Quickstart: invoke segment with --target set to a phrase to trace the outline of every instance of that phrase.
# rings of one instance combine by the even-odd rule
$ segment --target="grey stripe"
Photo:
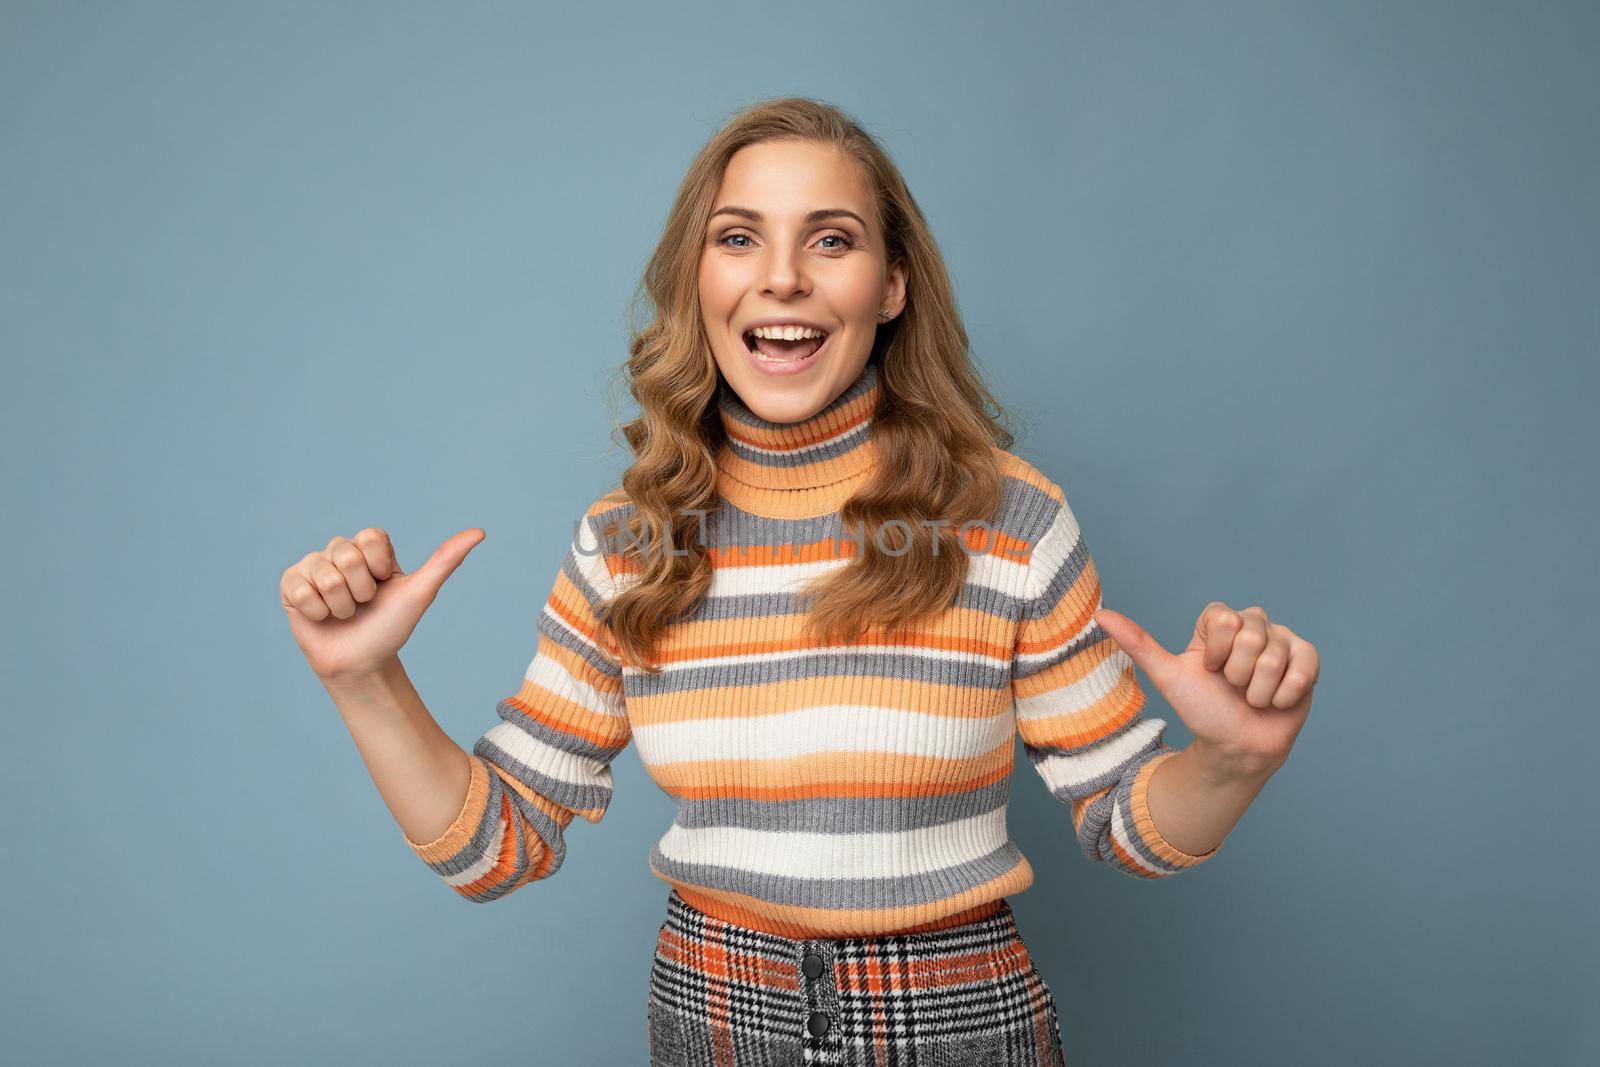
[[[742,798],[678,798],[677,825],[687,829],[725,827],[772,832],[844,834],[867,832],[899,832],[935,826],[988,813],[1006,805],[1009,793],[1009,777],[985,786],[957,793],[928,796],[894,797],[810,797],[799,800],[765,801]]]
[[[614,746],[603,746],[566,732],[551,727],[529,716],[508,700],[500,700],[495,708],[500,717],[535,738],[557,749],[604,763],[608,763],[628,745],[626,740]]]
[[[555,779],[515,759],[490,740],[486,734],[474,744],[474,753],[501,767],[518,780],[550,800],[572,809],[598,809],[602,811],[607,807],[612,795],[612,789],[608,786],[599,785],[581,786]]]
[[[457,853],[442,861],[430,862],[428,866],[441,875],[456,875],[477,863],[486,853],[491,844],[498,825],[498,813],[503,784],[492,771],[486,770],[488,781],[487,801],[484,812],[471,837]]]
[[[1036,544],[1049,528],[1062,506],[1060,502],[1042,490],[1016,477],[1009,476],[1002,479],[1000,504],[998,512],[1003,531],[1030,544]]]
[[[706,516],[704,529],[706,544],[715,547],[769,547],[787,544],[805,545],[829,539],[844,540],[845,527],[837,511],[824,516],[793,519],[773,518],[746,511],[724,499]],[[700,529],[696,526],[693,532],[698,534]]]
[[[1112,791],[1089,806],[1078,831],[1082,851],[1090,859],[1121,867],[1112,847],[1111,820],[1114,803],[1119,804],[1131,821],[1131,793],[1133,780],[1142,766],[1169,748],[1152,745],[1124,762],[1117,776],[1118,784]],[[1180,870],[1151,854],[1130,824],[1123,827],[1133,845],[1133,850],[1152,867],[1169,872]]]
[[[1036,745],[1023,738],[1024,753],[1037,770],[1047,756],[1074,755],[1089,751],[1111,742],[1148,721],[1142,718],[1136,717],[1114,733],[1094,742],[1070,748],[1051,745]],[[1146,745],[1137,750],[1119,765],[1087,781],[1076,794],[1064,789],[1053,792],[1057,797],[1065,801],[1080,799],[1108,786],[1120,779],[1129,764],[1129,760],[1135,760],[1160,745],[1165,726]]]
[[[1087,566],[1090,558],[1081,533],[1077,543],[1047,584],[1027,607],[1022,618],[1026,620],[1035,620],[1049,614],[1069,592]]]
[[[1138,756],[1131,758],[1127,765],[1121,782],[1115,792],[1125,820],[1124,830],[1136,853],[1146,862],[1157,869],[1171,872],[1183,869],[1165,861],[1151,852],[1132,823],[1131,796],[1134,779],[1145,764],[1156,758],[1164,751],[1175,751],[1168,746],[1161,745],[1147,750]]]
[[[539,616],[536,631],[556,644],[571,651],[601,674],[615,679],[622,677],[621,665],[609,659],[598,649],[571,632],[553,612],[547,603]]]
[[[1013,679],[1024,679],[1040,673],[1070,659],[1088,647],[1109,639],[1109,635],[1096,623],[1091,623],[1091,627],[1082,637],[1052,649],[1042,656],[1036,654],[1026,662],[1018,661],[1013,665]]]
[[[764,592],[760,593],[708,595],[686,620],[696,622],[738,619],[760,619],[802,615],[796,594],[787,592]],[[976,582],[965,582],[949,606],[961,609],[987,611],[1002,620],[1014,619],[1022,608],[1023,600],[1019,597]]]
[[[787,681],[839,677],[854,679],[880,678],[920,682],[1000,693],[1009,684],[1010,672],[1008,665],[993,666],[970,659],[930,659],[907,654],[864,655],[860,649],[823,650],[776,659],[740,660],[728,664],[669,670],[653,676],[640,671],[628,673],[628,695],[630,699],[695,690],[766,685]]]
[[[857,450],[865,445],[871,434],[871,423],[862,423],[838,439],[828,444],[807,448],[803,451],[780,451],[768,453],[755,450],[733,439],[727,441],[728,448],[734,455],[746,461],[768,469],[807,468]]]
[[[709,886],[741,894],[772,903],[802,907],[869,909],[910,906],[942,900],[1006,874],[1024,861],[1016,843],[1009,840],[985,856],[925,874],[883,878],[802,878],[773,875],[714,864],[684,863],[667,859],[660,851],[659,842],[651,847],[649,862],[664,877],[693,886]]]
[[[705,515],[703,531],[698,515],[685,515],[683,521],[689,538],[703,537],[708,546],[765,547],[788,544],[808,544],[831,539],[852,540],[838,511],[822,516],[795,519],[773,518],[748,511],[723,498],[716,508]],[[1053,498],[1011,476],[1001,480],[1001,502],[987,525],[988,529],[1022,541],[1031,546],[1042,536],[1059,505]],[[958,530],[959,524],[947,522],[943,526],[954,531]],[[974,527],[975,535],[982,537],[983,527]]]
[[[1095,862],[1108,862],[1117,867],[1109,842],[1109,822],[1115,794],[1113,790],[1088,806],[1077,829],[1080,847],[1086,857]]]
[[[796,518],[775,518],[748,511],[723,498],[705,516],[686,514],[679,516],[673,532],[683,531],[676,543],[687,543],[701,538],[711,547],[769,547],[788,544],[810,544],[830,539],[848,540],[842,517],[837,511],[823,516]],[[1002,477],[1000,500],[989,527],[1030,546],[1037,544],[1063,505],[1048,494],[1014,476]],[[629,544],[624,529],[637,510],[632,501],[625,501],[587,518],[590,529],[581,542],[586,550],[595,551],[603,544],[608,554],[616,554]],[[604,526],[615,521],[618,530],[608,538],[603,535]]]
[[[560,569],[583,595],[592,610],[597,610],[604,601],[605,596],[590,583],[580,567],[581,560],[575,548],[569,548],[561,563]],[[595,545],[600,544],[596,540]]]
[[[475,902],[489,902],[507,894],[528,869],[525,835],[531,826],[554,854],[546,876],[555,872],[564,860],[565,846],[560,826],[541,810],[528,804],[518,795],[508,789],[498,775],[487,768],[488,790],[484,813],[470,840],[454,855],[442,861],[427,863],[428,867],[441,876],[457,875],[476,865],[488,854],[498,830],[503,799],[509,795],[514,808],[520,816],[509,829],[516,844],[517,862],[507,876],[475,893],[463,895]]]

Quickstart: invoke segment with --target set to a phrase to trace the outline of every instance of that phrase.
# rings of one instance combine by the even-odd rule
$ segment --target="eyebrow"
[[[803,221],[809,223],[837,217],[847,217],[855,220],[864,230],[868,227],[864,219],[854,212],[843,208],[814,209],[804,217]],[[762,213],[748,208],[733,206],[723,206],[712,212],[712,218],[722,214],[731,214],[757,222],[763,221],[764,217]]]

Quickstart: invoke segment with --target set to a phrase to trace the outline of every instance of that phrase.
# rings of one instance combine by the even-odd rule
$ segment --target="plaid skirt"
[[[831,940],[794,940],[718,920],[689,905],[673,890],[652,963],[646,1018],[650,1067],[1065,1067],[1058,1014],[1052,993],[1032,963],[1007,902],[993,915],[967,924],[905,934]]]

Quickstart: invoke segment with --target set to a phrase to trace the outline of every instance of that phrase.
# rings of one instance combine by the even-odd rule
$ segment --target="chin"
[[[753,382],[746,380],[736,390],[747,408],[757,416],[770,422],[787,423],[801,421],[822,408],[827,400],[816,400],[805,392],[796,392],[804,387],[797,383],[792,387],[775,386],[768,381],[758,380]]]
[[[865,368],[866,360],[862,359],[853,371],[837,362],[819,364],[806,373],[789,377],[770,377],[748,367],[742,367],[739,379],[729,378],[744,405],[758,417],[774,423],[792,423],[805,420],[821,410],[847,388]]]

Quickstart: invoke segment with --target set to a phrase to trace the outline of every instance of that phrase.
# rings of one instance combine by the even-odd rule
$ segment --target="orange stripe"
[[[505,698],[507,702],[533,720],[567,735],[607,748],[626,743],[629,733],[627,719],[599,714],[587,708],[558,696],[537,683],[527,682],[518,694]],[[579,715],[591,723],[600,723],[611,727],[604,731],[592,729],[575,720]]]
[[[920,990],[933,990],[987,981],[997,976],[997,970],[990,950],[939,955],[936,967],[928,966],[915,971],[906,968],[903,961],[873,955],[863,960],[856,960],[854,968],[843,968],[838,985],[841,991],[870,991],[877,1000],[884,994]],[[997,902],[991,915],[1000,911]]]
[[[941,929],[998,913],[1005,897],[1024,891],[1033,881],[1033,869],[1026,859],[1020,856],[1017,865],[1002,875],[941,900],[918,905],[880,909],[831,909],[782,905],[732,891],[685,884],[666,877],[652,866],[652,873],[674,887],[685,901],[709,916],[731,923],[789,938],[874,936]]]
[[[1145,702],[1145,695],[1134,680],[1131,667],[1116,687],[1088,706],[1058,715],[1045,717],[1017,717],[1018,730],[1024,741],[1034,745],[1074,749],[1094,744],[1119,731],[1138,718]]]
[[[587,600],[563,571],[558,577],[547,602],[548,608],[578,633],[598,645],[597,633],[599,628]]]
[[[1014,478],[1044,493],[1059,503],[1064,501],[1064,494],[1061,488],[1043,474],[1038,468],[1021,457],[996,447],[995,451],[1000,464],[1001,471],[1004,476]]]
[[[560,826],[564,829],[569,826],[577,813],[574,809],[563,806],[539,793],[527,784],[522,782],[500,767],[494,767],[495,771],[507,787],[514,790],[527,801],[547,814]]]
[[[842,436],[860,427],[870,419],[873,413],[864,400],[852,402],[840,411],[838,421],[831,421],[808,436],[787,428],[779,432],[769,431],[730,419],[724,424],[727,438],[759,450],[767,451],[803,449]],[[851,413],[850,408],[858,409]]]
[[[760,774],[752,773],[753,761],[747,759],[686,761],[648,767],[653,781],[674,795],[692,799],[739,798],[770,800],[799,800],[820,796],[895,797],[936,796],[978,788],[1010,774],[1015,755],[1014,738],[1009,738],[988,753],[965,759],[904,755],[879,752],[836,751],[789,758],[759,761]]]
[[[731,1028],[730,991],[731,972],[727,965],[729,955],[726,951],[707,944],[706,955],[721,959],[722,966],[715,971],[715,980],[707,982],[707,996],[706,1003],[712,1031],[714,1056],[716,1067],[735,1067]]]
[[[879,676],[839,674],[816,674],[758,684],[731,674],[728,683],[714,688],[684,689],[628,697],[629,719],[634,727],[715,720],[755,720],[832,706],[858,707],[864,712],[905,712],[914,716],[949,720],[994,718],[1012,711],[1013,701],[1009,690]]]
[[[505,831],[502,835],[500,849],[493,864],[481,877],[471,882],[461,884],[457,889],[464,895],[475,895],[503,881],[515,866],[517,842],[510,828],[517,817],[511,803],[509,794],[502,794],[499,818]]]
[[[1109,837],[1110,849],[1120,862],[1133,873],[1140,877],[1152,877],[1147,867],[1138,861],[1119,844],[1115,837]]]
[[[1046,651],[1062,645],[1088,627],[1097,608],[1101,595],[1098,578],[1092,562],[1086,565],[1072,586],[1067,590],[1049,614],[1040,618],[1025,621],[1020,628],[1016,647],[1019,652],[1030,653]],[[1097,644],[1109,644],[1115,649],[1115,642],[1108,637]]]
[[[763,684],[757,687],[735,685],[628,696],[628,720],[638,726],[706,719],[746,719],[830,704],[862,704],[947,718],[983,718],[998,714],[1011,706],[1012,692],[1005,688],[986,690],[957,684],[856,675],[837,674],[793,678]]]
[[[1019,697],[1028,697],[1078,682],[1092,673],[1122,649],[1109,639],[1086,646],[1063,661],[1024,677],[1013,677],[1012,687]]]
[[[785,614],[734,619],[689,620],[673,624],[664,636],[660,649],[674,662],[733,655],[746,656],[804,650],[834,650],[840,646],[825,643],[811,636],[804,614]],[[849,648],[864,648],[904,646],[910,649],[950,650],[1009,660],[1014,647],[1008,632],[1003,639],[994,613],[981,608],[949,608],[904,630],[902,635],[888,635],[881,626],[869,627]],[[741,635],[738,641],[729,643],[729,631]],[[987,640],[979,636],[987,630],[994,636]]]
[[[659,942],[663,958],[696,971],[713,973],[723,977],[731,972],[728,951],[715,943],[705,944],[698,941],[692,943],[670,927],[661,931]],[[742,981],[761,987],[790,992],[797,991],[800,986],[791,961],[774,959],[751,951],[740,953],[740,976]]]
[[[1010,658],[1010,646],[977,638],[923,631],[909,631],[902,635],[891,637],[869,630],[851,643],[851,649],[888,648],[905,648],[909,650],[956,652],[1003,660]],[[811,650],[826,651],[832,647],[806,637],[793,637],[788,639],[750,640],[734,643],[691,646],[662,651],[656,662],[665,665],[703,659],[737,656],[750,659],[763,655]]]

